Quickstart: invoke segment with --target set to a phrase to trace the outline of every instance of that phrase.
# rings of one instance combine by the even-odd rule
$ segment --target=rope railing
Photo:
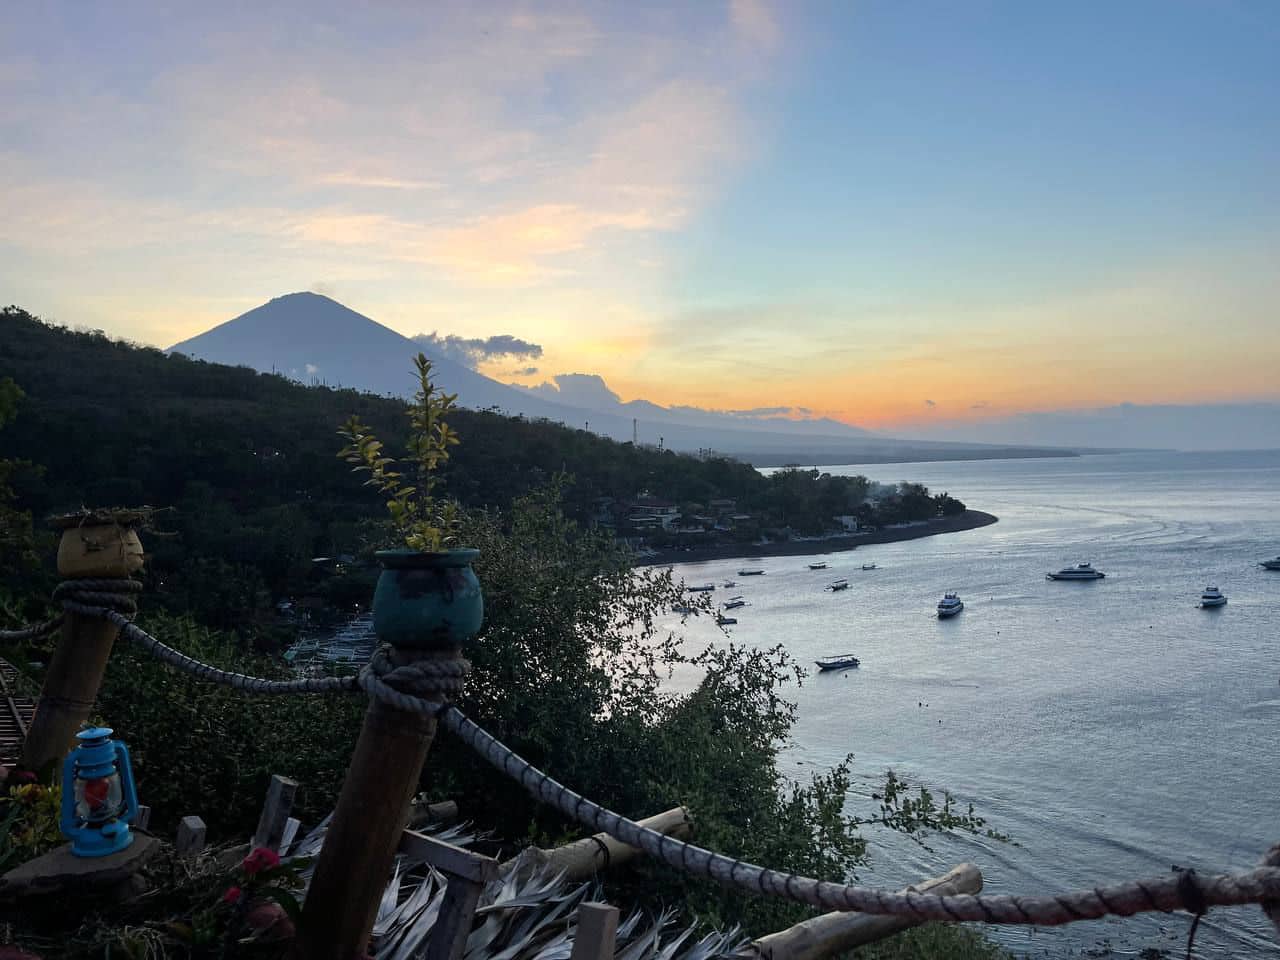
[[[431,715],[489,764],[521,785],[529,794],[577,822],[641,850],[683,872],[754,893],[788,899],[823,909],[909,917],[913,920],[1051,926],[1104,917],[1184,910],[1198,917],[1211,907],[1260,904],[1280,937],[1280,843],[1270,849],[1257,869],[1227,874],[1200,874],[1188,869],[1161,877],[1044,896],[988,895],[942,896],[834,883],[770,869],[719,854],[650,829],[586,799],[527,762],[448,703],[446,698],[460,694],[471,665],[460,657],[396,664],[389,648],[380,648],[358,675],[280,681],[231,672],[206,664],[162,643],[130,620],[141,585],[131,580],[67,580],[53,593],[66,611],[106,619],[120,628],[122,634],[163,662],[198,679],[257,694],[348,693],[358,690],[397,709]],[[33,637],[56,628],[56,620],[0,635]]]
[[[960,921],[1051,926],[1114,915],[1127,916],[1142,912],[1184,910],[1198,915],[1211,906],[1263,904],[1280,934],[1280,843],[1270,850],[1259,869],[1234,874],[1202,875],[1186,870],[1170,876],[1048,896],[972,895],[939,896],[833,883],[768,869],[718,854],[644,827],[581,796],[528,763],[450,705],[442,711],[439,722],[494,767],[520,784],[529,794],[576,821],[637,848],[686,873],[759,894],[777,896],[828,910],[909,916],[917,920]]]

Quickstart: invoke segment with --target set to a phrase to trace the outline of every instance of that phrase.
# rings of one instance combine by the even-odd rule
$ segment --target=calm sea
[[[1175,864],[1209,872],[1251,867],[1280,834],[1280,574],[1262,570],[1257,561],[1280,554],[1280,452],[1093,456],[1074,459],[871,465],[822,468],[833,473],[861,473],[880,481],[915,480],[1001,517],[998,524],[977,530],[829,555],[827,571],[809,572],[805,556],[761,560],[767,576],[738,579],[739,560],[677,566],[688,582],[739,580],[733,591],[750,600],[731,629],[734,642],[784,645],[801,661],[848,650],[863,659],[859,670],[810,676],[795,694],[800,716],[784,764],[797,777],[854,753],[857,781],[851,809],[874,811],[870,797],[885,769],[968,803],[1017,846],[977,838],[932,838],[927,849],[883,831],[872,833],[872,865],[859,876],[862,881],[897,883],[931,875],[967,858],[980,864],[990,892],[1044,893],[1165,873]],[[992,929],[1018,956],[1135,956],[1145,946],[1185,952],[1187,917],[1158,915],[1051,929]],[[1257,907],[1210,912],[1197,935],[1197,956],[1276,957],[1280,951]],[[1046,582],[1045,572],[1084,560],[1108,574],[1104,582]],[[959,592],[967,608],[952,620],[937,621],[934,604],[951,589]],[[1220,586],[1230,602],[1218,611],[1197,609],[1198,594],[1208,584]],[[692,642],[716,640],[714,625],[692,621],[684,630]],[[822,587],[836,577],[849,577],[851,589],[833,595]]]

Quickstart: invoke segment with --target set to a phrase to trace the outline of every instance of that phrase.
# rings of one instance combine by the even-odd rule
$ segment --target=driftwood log
[[[641,852],[603,833],[597,834],[553,849],[529,848],[517,857],[502,863],[501,870],[505,873],[520,863],[548,868],[554,872],[563,872],[566,880],[570,882],[586,879],[613,865],[625,863]],[[640,825],[678,839],[688,839],[692,833],[692,821],[686,808],[678,807],[640,821]]]
[[[848,912],[832,912],[802,922],[782,931],[767,935],[753,942],[752,946],[757,956],[765,960],[822,960],[848,951],[856,947],[880,940],[917,924],[916,920],[906,916],[877,916]],[[979,868],[970,862],[955,867],[947,873],[906,888],[910,891],[940,895],[975,894],[981,892],[983,881]]]

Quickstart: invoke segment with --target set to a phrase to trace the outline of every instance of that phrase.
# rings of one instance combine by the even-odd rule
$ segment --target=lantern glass
[[[87,779],[76,778],[74,782],[75,802],[75,815],[77,819],[88,824],[103,823],[116,817],[123,811],[124,801],[120,775],[116,770],[105,776]]]

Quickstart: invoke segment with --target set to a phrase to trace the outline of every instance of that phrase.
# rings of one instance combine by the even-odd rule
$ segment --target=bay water
[[[781,759],[785,774],[802,780],[853,753],[856,778],[849,810],[870,815],[885,770],[968,804],[1014,843],[969,836],[933,836],[926,847],[886,830],[870,830],[872,864],[858,874],[861,882],[902,885],[970,859],[982,868],[988,892],[1040,894],[1166,874],[1174,865],[1209,872],[1250,868],[1280,836],[1280,572],[1265,571],[1258,561],[1280,554],[1280,451],[1227,453],[1139,453],[1060,459],[828,466],[825,471],[923,483],[1000,517],[995,526],[823,556],[760,558],[766,576],[741,578],[742,559],[675,566],[675,573],[691,584],[736,579],[736,587],[715,592],[717,603],[738,592],[748,600],[728,634],[736,644],[784,645],[799,662],[849,651],[862,659],[860,669],[812,675],[787,693],[799,706],[794,738]],[[1019,957],[1134,956],[1152,947],[1184,955],[1189,917],[1155,914],[1082,923],[1055,929],[989,928]],[[1195,942],[1198,957],[1277,957],[1280,949],[1258,907],[1214,909],[1203,920]],[[1108,576],[1097,582],[1047,582],[1045,572],[1088,560]],[[692,645],[726,642],[714,624],[693,618],[681,628]],[[939,621],[934,608],[945,591],[957,591],[967,606],[957,617]],[[1230,601],[1217,611],[1197,608],[1206,585],[1219,585]],[[842,576],[851,588],[834,594],[823,587]],[[806,566],[821,559],[829,568],[813,572]]]

